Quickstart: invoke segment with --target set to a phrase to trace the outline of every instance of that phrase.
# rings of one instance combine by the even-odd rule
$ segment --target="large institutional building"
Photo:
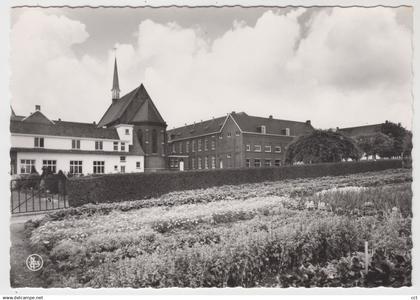
[[[35,170],[40,174],[45,167],[55,173],[60,170],[65,173],[76,174],[98,174],[118,172],[138,172],[162,170],[166,168],[166,124],[147,92],[143,84],[124,96],[120,98],[120,93],[116,60],[115,59],[112,93],[112,102],[98,124],[90,123],[67,122],[60,120],[51,120],[41,112],[41,107],[37,104],[35,112],[26,117],[17,115],[12,111],[10,123],[11,141],[11,174],[28,174]]]
[[[297,136],[305,134],[313,130],[310,120],[303,122],[291,121],[276,119],[271,116],[266,118],[251,116],[243,112],[238,113],[232,112],[226,116],[188,125],[168,131],[168,146],[169,168],[174,169],[185,169],[189,170],[198,169],[232,168],[255,167],[277,167],[281,165],[284,157],[285,147]]]
[[[120,98],[120,93],[117,64],[115,59],[112,92],[112,102],[98,123],[81,123],[50,119],[41,112],[41,107],[37,104],[34,112],[28,116],[18,116],[12,111],[10,123],[11,139],[11,174],[28,174],[36,171],[40,173],[46,168],[55,173],[60,170],[67,174],[79,175],[134,172],[150,172],[169,169],[185,170],[254,167],[276,167],[282,164],[285,148],[295,137],[313,131],[310,121],[300,122],[276,119],[271,116],[267,118],[251,116],[243,112],[239,113],[233,112],[225,116],[166,131],[167,125],[146,90],[143,84]]]

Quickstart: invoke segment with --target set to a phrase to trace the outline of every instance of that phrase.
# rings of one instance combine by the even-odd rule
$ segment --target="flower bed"
[[[290,286],[334,286],[345,281],[344,286],[371,286],[386,285],[399,286],[411,284],[411,213],[406,213],[407,207],[411,206],[410,172],[404,170],[392,170],[357,175],[230,186],[202,190],[171,193],[155,199],[114,204],[91,205],[56,213],[46,217],[38,223],[28,223],[28,231],[33,251],[42,255],[45,263],[42,275],[48,287],[159,287]],[[377,264],[370,267],[370,273],[364,274],[356,259],[359,251],[363,251],[364,241],[369,241],[370,248],[378,258]],[[375,277],[380,267],[383,262],[392,267],[389,271]],[[333,187],[364,186],[364,189],[331,190]],[[354,277],[345,275],[346,268],[354,272]],[[374,203],[367,210],[366,202]],[[352,214],[357,207],[360,213]],[[314,205],[304,206],[312,201]],[[329,192],[317,193],[324,190]]]

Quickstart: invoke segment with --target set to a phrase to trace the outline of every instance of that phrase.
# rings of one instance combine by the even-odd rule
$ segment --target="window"
[[[199,139],[198,142],[198,151],[201,151],[201,139]]]
[[[176,153],[176,146],[174,142],[172,145],[172,153]]]
[[[261,167],[261,160],[259,159],[254,159],[254,166],[257,167]]]
[[[198,161],[198,169],[201,169],[202,165],[201,167],[201,159],[199,156]]]
[[[35,160],[25,159],[21,159],[20,162],[20,173],[23,174],[29,174],[33,172],[31,171],[35,171]]]
[[[186,143],[186,153],[189,153],[190,143],[188,140]]]
[[[261,152],[261,145],[254,145],[254,151],[257,152]]]
[[[216,144],[214,140],[212,140],[211,143],[211,150],[215,150],[215,149],[216,145],[215,147]]]
[[[70,168],[69,172],[72,174],[81,174],[83,173],[82,168],[82,161],[75,161],[71,160],[70,163]]]
[[[227,135],[228,138],[232,137],[231,136],[231,132],[228,132]]]
[[[230,159],[231,158],[231,154],[227,154],[227,158]]]
[[[211,168],[214,169],[216,168],[216,159],[213,155],[213,157],[211,157]]]
[[[275,146],[275,151],[276,153],[280,153],[281,151],[281,146]]]
[[[80,149],[80,140],[74,140],[73,138],[72,143],[72,149]]]
[[[56,173],[56,160],[43,160],[43,169],[45,168],[49,170],[52,173]]]
[[[267,158],[264,162],[264,166],[267,167],[271,167],[271,160],[267,160]]]
[[[158,153],[158,138],[157,131],[158,130],[154,129],[152,131],[152,153]]]
[[[266,145],[265,148],[265,152],[271,152],[271,146],[270,145]]]
[[[125,151],[125,142],[121,142],[121,151]]]
[[[208,169],[208,159],[207,155],[204,159],[204,168],[207,169]]]
[[[126,162],[126,156],[120,156],[120,162]]]
[[[281,165],[281,160],[275,160],[275,165],[276,167],[280,167]]]
[[[39,148],[44,148],[44,138],[42,137],[35,137],[34,140],[34,147]]]
[[[139,161],[137,162],[136,163],[136,169],[140,169],[141,167],[141,162]]]
[[[223,139],[223,134],[220,134],[219,137],[219,139]]]
[[[195,158],[192,158],[191,163],[191,169],[195,169]]]
[[[238,131],[236,131],[236,136],[240,136],[240,132]]]
[[[93,173],[96,174],[104,174],[105,166],[105,161],[93,161]]]
[[[289,136],[290,136],[290,128],[286,128],[286,135]]]
[[[265,125],[261,125],[261,132],[262,134],[266,134],[266,126]]]
[[[130,130],[129,129],[125,129],[125,135],[130,135]]]
[[[120,171],[121,173],[125,173],[125,166],[120,166]]]
[[[114,165],[114,171],[118,171],[118,166],[116,165]]]
[[[179,153],[182,153],[182,142],[180,142],[179,145]]]
[[[150,130],[146,129],[145,139],[145,143],[148,144],[149,142],[149,131]]]
[[[204,151],[207,151],[208,149],[208,141],[206,138],[204,141]]]
[[[251,151],[251,146],[252,145],[248,144],[246,146],[246,151],[249,151],[247,152]]]
[[[95,141],[95,150],[103,150],[103,142],[101,141]]]
[[[249,168],[251,167],[250,163],[250,159],[246,159],[245,161],[245,165],[248,169]]]
[[[195,152],[195,140],[193,140],[192,143],[192,152]]]
[[[118,142],[113,142],[113,149],[114,151],[118,151]]]

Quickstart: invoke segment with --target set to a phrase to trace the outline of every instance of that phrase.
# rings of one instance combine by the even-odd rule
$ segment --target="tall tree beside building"
[[[358,136],[354,138],[358,147],[364,152],[367,157],[372,155],[374,159],[378,154],[380,157],[384,157],[384,155],[392,150],[394,142],[392,138],[382,133],[378,132],[373,134],[363,135]]]
[[[338,132],[322,130],[316,130],[309,134],[301,136],[288,145],[285,156],[285,162],[291,164],[301,162],[306,163],[337,162],[348,159],[357,160],[361,158],[361,152],[354,140]]]
[[[397,157],[401,156],[404,151],[405,140],[410,137],[406,135],[410,133],[403,127],[402,127],[400,123],[396,124],[392,122],[387,121],[381,125],[381,132],[389,137],[393,140],[393,144],[391,148],[387,151],[383,153],[383,157],[391,158],[392,157]]]

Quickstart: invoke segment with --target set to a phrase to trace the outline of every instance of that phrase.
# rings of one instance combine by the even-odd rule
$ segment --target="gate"
[[[41,177],[35,177],[12,179],[10,184],[11,196],[11,213],[13,214],[48,211],[58,209],[67,208],[68,204],[66,190],[66,182],[67,180],[65,176],[55,175],[47,176],[42,182]]]

